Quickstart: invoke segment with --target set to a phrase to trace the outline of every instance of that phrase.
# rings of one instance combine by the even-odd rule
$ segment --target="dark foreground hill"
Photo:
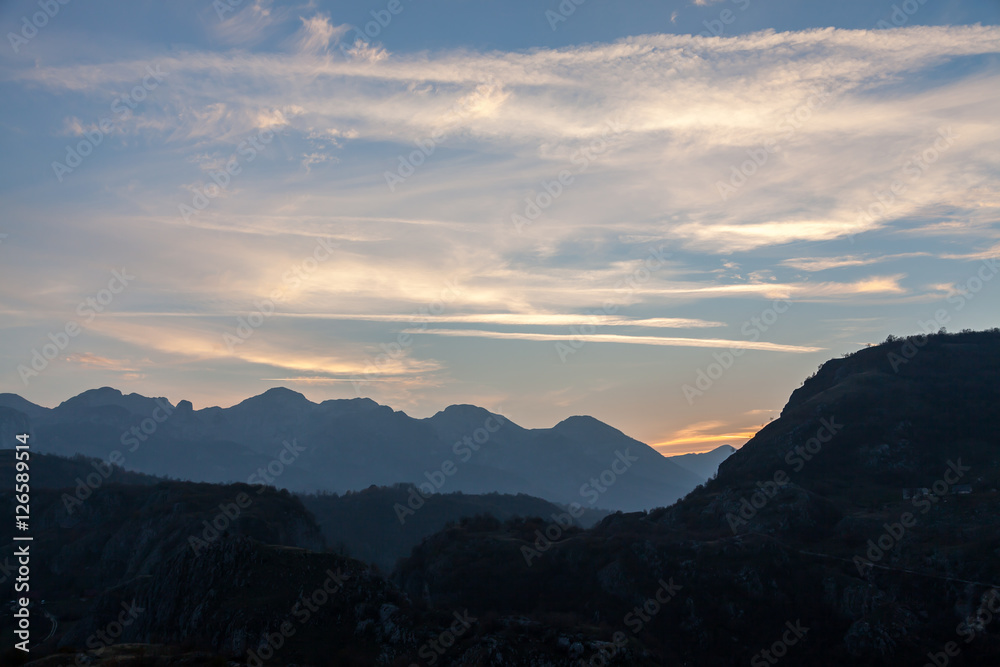
[[[472,610],[542,617],[567,614],[575,624],[599,623],[609,641],[616,631],[631,650],[648,653],[654,664],[765,665],[787,654],[788,664],[843,665],[1000,664],[1000,532],[996,527],[1000,504],[1000,331],[893,340],[827,363],[792,396],[782,414],[721,466],[717,477],[670,508],[643,513],[613,515],[589,532],[566,531],[548,521],[481,525],[437,535],[418,547],[394,575],[402,589],[434,608],[468,605]],[[468,586],[488,575],[491,586]]]
[[[390,572],[400,558],[407,556],[425,538],[464,518],[487,516],[503,521],[516,517],[548,517],[565,513],[566,509],[544,500],[525,495],[489,494],[435,494],[425,497],[411,485],[395,485],[391,487],[375,487],[341,496],[334,494],[312,494],[299,496],[306,508],[313,514],[329,545],[338,551],[375,565],[385,572]],[[610,513],[606,511],[585,510],[574,513],[573,524],[579,527],[591,527]]]
[[[501,415],[470,405],[453,405],[427,419],[416,419],[368,399],[330,400],[317,404],[288,389],[275,388],[230,407],[195,410],[187,400],[174,405],[162,398],[150,398],[105,387],[84,392],[51,409],[37,406],[14,394],[0,394],[0,447],[14,447],[14,433],[30,432],[34,451],[70,456],[80,454],[120,464],[128,470],[195,481],[263,483],[303,493],[359,491],[372,485],[415,484],[430,493],[522,493],[561,503],[576,503],[587,509],[639,510],[670,504],[693,489],[703,478],[675,464],[654,449],[593,418],[574,415],[549,429],[524,429]]]
[[[534,635],[539,625],[522,619],[478,618],[461,610],[416,609],[407,597],[369,565],[327,549],[314,516],[295,495],[269,487],[241,484],[225,485],[159,480],[104,466],[99,460],[39,455],[32,457],[31,586],[21,594],[29,599],[33,626],[30,655],[6,646],[0,652],[0,665],[20,665],[32,657],[35,667],[83,664],[146,667],[153,665],[390,665],[432,661],[441,664],[489,664],[493,653],[506,656],[507,664],[525,664],[541,655],[561,656]],[[561,509],[540,499],[523,496],[456,496],[426,498],[428,510],[403,538],[417,540],[451,520],[466,526],[463,512],[494,512],[503,516],[536,510],[553,514]],[[355,529],[373,509],[384,509],[395,523],[391,502],[408,493],[402,486],[356,494],[309,498],[332,524],[341,521]],[[9,587],[18,575],[18,544],[9,521],[0,531],[0,583]],[[401,540],[382,524],[351,538],[381,554],[377,545]],[[13,645],[14,607],[0,611],[0,631]],[[0,506],[13,514],[12,484],[0,490]],[[3,452],[0,477],[12,477],[13,452]],[[599,634],[592,629],[586,636],[597,642]],[[473,522],[499,520],[482,515]]]

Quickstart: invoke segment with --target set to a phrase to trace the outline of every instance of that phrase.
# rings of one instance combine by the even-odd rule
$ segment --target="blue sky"
[[[38,2],[9,2],[0,7],[0,149],[7,158],[0,163],[0,388],[49,406],[97,385],[221,406],[283,384],[315,400],[364,396],[423,417],[456,402],[483,405],[530,427],[549,426],[572,414],[591,414],[669,454],[743,443],[823,361],[896,334],[998,326],[1000,128],[1000,4],[993,2],[597,2],[399,2],[282,4],[278,2],[70,2],[38,19]]]

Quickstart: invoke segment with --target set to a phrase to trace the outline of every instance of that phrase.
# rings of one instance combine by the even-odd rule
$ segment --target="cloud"
[[[66,356],[66,360],[70,363],[92,368],[121,372],[133,372],[141,370],[127,360],[114,359],[100,356],[87,352],[89,353],[74,353]]]
[[[410,322],[415,321],[441,323],[481,323],[515,325],[566,326],[580,325],[584,323],[599,326],[626,326],[652,328],[700,328],[725,326],[725,323],[709,321],[693,318],[650,318],[634,319],[585,313],[581,314],[537,313],[495,313],[436,315],[423,313],[419,314],[374,314],[281,313],[277,316],[316,318],[335,320],[354,320],[380,322]]]
[[[930,252],[913,252],[879,256],[855,256],[791,258],[782,260],[782,264],[796,269],[813,272],[837,268],[868,265],[881,262],[907,258],[931,256]]]
[[[677,455],[687,453],[698,453],[710,451],[722,444],[729,444],[738,448],[755,435],[757,429],[750,427],[737,427],[733,424],[718,420],[710,420],[691,424],[676,431],[666,440],[649,444],[666,456]]]
[[[302,25],[295,37],[296,44],[298,52],[302,54],[322,54],[327,52],[332,42],[338,41],[350,28],[349,24],[334,26],[328,16],[318,14],[309,18],[299,17]]]
[[[382,45],[366,42],[358,39],[344,52],[353,60],[369,63],[378,63],[388,58],[390,54]]]
[[[271,0],[255,0],[230,16],[224,16],[229,12],[222,12],[216,11],[220,20],[217,24],[213,19],[208,19],[209,23],[216,26],[215,33],[218,38],[227,44],[245,46],[250,46],[258,43],[264,39],[273,27],[281,23],[286,18],[287,10],[274,8]]]
[[[778,344],[774,343],[719,339],[699,339],[674,337],[630,336],[615,334],[551,334],[520,332],[505,332],[463,329],[432,329],[410,328],[403,333],[461,337],[473,337],[515,340],[555,342],[566,341],[647,345],[683,347],[720,348],[735,348],[781,352],[802,353],[821,351],[822,347],[816,347]]]
[[[181,360],[216,361],[237,360],[241,362],[301,373],[311,373],[316,376],[342,379],[417,376],[442,370],[442,364],[433,360],[413,359],[404,354],[383,359],[377,364],[372,361],[378,352],[368,354],[361,345],[348,345],[339,352],[319,341],[311,341],[287,330],[279,330],[273,324],[266,333],[255,332],[250,337],[231,345],[226,343],[223,333],[233,334],[236,324],[227,322],[227,328],[207,327],[197,322],[179,324],[171,320],[156,324],[113,318],[96,319],[89,326],[90,330],[146,351],[154,351],[173,358],[175,363]]]
[[[964,260],[994,260],[1000,257],[1000,242],[988,248],[967,253],[949,254],[943,254],[942,257],[947,259]]]

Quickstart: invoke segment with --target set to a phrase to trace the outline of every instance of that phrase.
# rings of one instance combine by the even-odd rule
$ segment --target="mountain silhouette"
[[[105,387],[81,393],[48,410],[13,394],[0,395],[0,430],[28,430],[37,451],[70,456],[77,454],[103,459],[118,456],[127,470],[200,482],[268,484],[298,492],[343,492],[400,483],[416,484],[422,492],[521,493],[581,507],[631,511],[669,505],[705,479],[665,457],[654,449],[591,417],[573,416],[548,429],[525,429],[502,416],[472,405],[452,405],[429,418],[417,419],[367,398],[332,400],[315,403],[287,388],[274,388],[228,408],[210,407],[195,411],[186,400],[175,406],[163,398],[150,398]]]
[[[706,481],[716,475],[720,464],[738,450],[730,445],[723,445],[707,452],[679,455],[668,457],[676,464],[694,473]]]

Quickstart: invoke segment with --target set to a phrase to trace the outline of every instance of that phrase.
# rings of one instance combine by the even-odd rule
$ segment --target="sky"
[[[228,406],[278,385],[316,400],[366,396],[420,418],[459,402],[480,405],[528,427],[549,427],[572,415],[589,414],[670,455],[745,443],[821,363],[894,335],[998,327],[1000,231],[1000,3],[990,0],[800,2],[748,0],[665,2],[406,0],[290,3],[260,0],[92,1],[12,0],[0,8],[0,359],[0,389],[49,407],[100,385],[204,406]]]

